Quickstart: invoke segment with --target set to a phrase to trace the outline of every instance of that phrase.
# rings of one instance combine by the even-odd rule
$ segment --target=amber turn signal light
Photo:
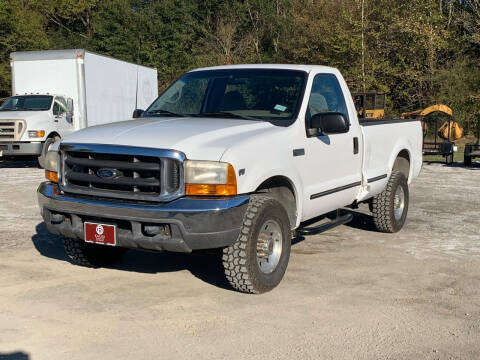
[[[45,178],[50,181],[53,182],[58,183],[58,173],[56,172],[46,170],[45,173]]]
[[[43,130],[32,130],[27,132],[30,138],[41,138],[45,136],[45,131]]]
[[[186,195],[191,196],[233,196],[237,195],[237,185],[235,172],[233,166],[229,164],[227,168],[227,184],[186,184],[185,191]]]

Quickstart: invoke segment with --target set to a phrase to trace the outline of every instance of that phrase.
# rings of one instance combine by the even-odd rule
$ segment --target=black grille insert
[[[181,185],[181,163],[177,158],[160,157],[145,155],[136,155],[97,152],[91,151],[68,151],[62,151],[63,172],[62,187],[64,191],[82,194],[118,198],[143,200],[152,201],[162,201],[167,200],[182,192]]]

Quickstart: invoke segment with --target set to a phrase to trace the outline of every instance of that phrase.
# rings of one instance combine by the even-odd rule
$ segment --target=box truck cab
[[[46,150],[51,143],[72,132],[74,128],[73,121],[73,98],[68,98],[64,95],[52,94],[27,94],[9,97],[0,107],[0,147],[0,155],[41,155],[44,147],[44,145]],[[44,159],[39,159],[42,164]]]
[[[12,88],[12,96],[5,101],[0,108],[0,156],[37,155],[43,168],[45,155],[49,147],[54,141],[64,137],[73,132],[91,126],[131,119],[135,108],[146,108],[157,96],[157,70],[79,49],[63,50],[16,52],[11,54]]]

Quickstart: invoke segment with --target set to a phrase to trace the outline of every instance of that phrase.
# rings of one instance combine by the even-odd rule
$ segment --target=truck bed
[[[415,119],[359,119],[363,134],[364,142],[364,152],[363,175],[364,179],[369,185],[368,189],[360,195],[359,201],[375,195],[381,192],[384,188],[389,176],[395,160],[401,150],[407,148],[412,149],[414,155],[408,154],[410,165],[410,175],[408,181],[411,182],[411,179],[419,174],[422,164],[422,144],[423,136],[420,121]]]

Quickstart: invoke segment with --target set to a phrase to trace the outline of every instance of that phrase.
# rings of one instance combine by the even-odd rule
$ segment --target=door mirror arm
[[[144,112],[144,110],[140,109],[135,109],[132,115],[132,118],[138,118],[142,117],[142,116]]]

